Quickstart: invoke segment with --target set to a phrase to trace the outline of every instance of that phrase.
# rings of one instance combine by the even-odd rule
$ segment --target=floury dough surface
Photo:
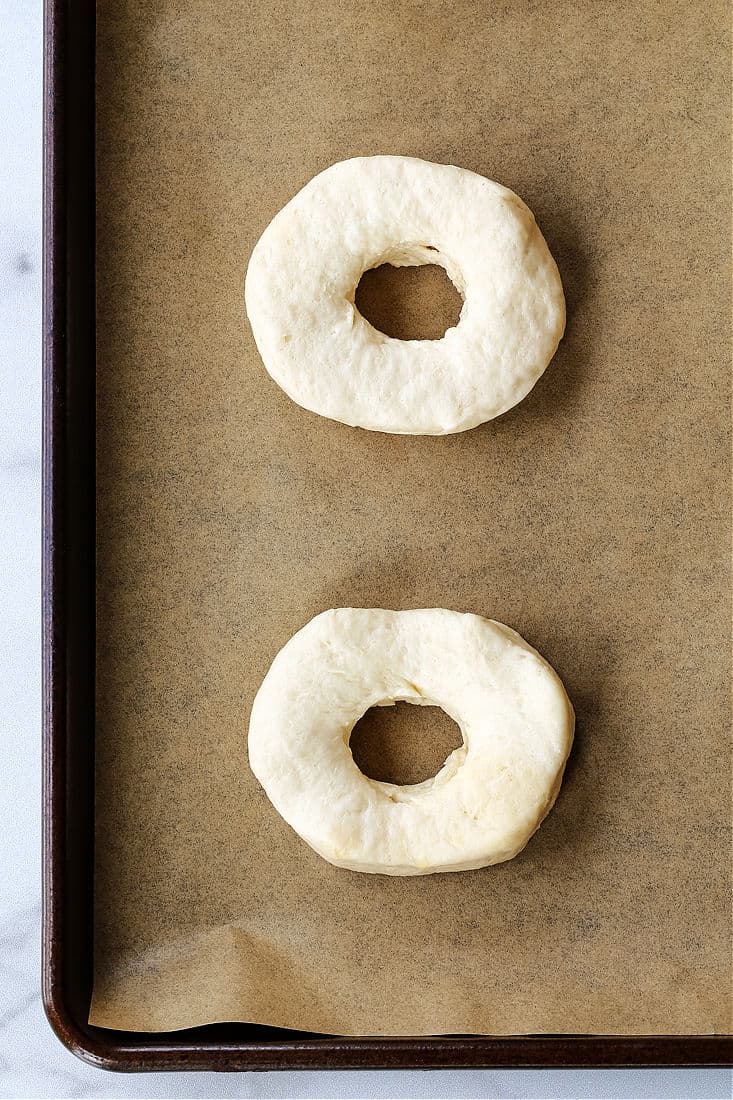
[[[331,863],[354,870],[397,876],[476,868],[510,859],[524,847],[556,799],[573,736],[574,712],[561,682],[550,666],[518,634],[501,624],[474,615],[439,609],[401,611],[343,608],[320,613],[286,644],[274,661],[256,697],[250,721],[249,752],[251,767],[277,810],[304,840]],[[347,743],[355,723],[370,708],[400,701],[439,706],[459,725],[465,743],[451,754],[435,777],[415,785],[399,786],[368,779],[356,766]]]
[[[272,378],[302,407],[347,424],[397,434],[448,434],[469,429],[510,409],[529,392],[550,362],[565,329],[565,302],[557,268],[530,210],[512,191],[468,170],[402,156],[375,156],[343,160],[317,175],[276,215],[256,245],[248,267],[245,290],[247,311],[259,352]],[[360,315],[353,300],[363,272],[385,263],[397,266],[441,264],[465,299],[458,324],[438,340],[398,340],[380,333]]]

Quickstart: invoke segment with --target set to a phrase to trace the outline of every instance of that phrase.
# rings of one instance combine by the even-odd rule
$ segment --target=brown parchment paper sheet
[[[731,1028],[729,623],[730,617],[728,4],[669,2],[450,3],[192,0],[103,0],[98,12],[98,687],[95,1025],[148,1031],[237,1019],[335,1033],[709,1033]],[[275,653],[311,616],[332,605],[400,608],[444,606],[493,616],[519,630],[560,671],[578,713],[577,741],[557,806],[523,854],[507,864],[477,872],[404,879],[353,874],[322,862],[280,819],[247,768],[246,732],[252,698]],[[532,395],[500,419],[464,435],[405,439],[349,428],[300,410],[269,379],[256,352],[243,307],[243,275],[254,242],[276,211],[316,172],[344,157],[380,152],[456,163],[512,186],[531,206],[557,260],[568,300],[568,334]],[[419,753],[421,721],[399,709],[404,744]]]

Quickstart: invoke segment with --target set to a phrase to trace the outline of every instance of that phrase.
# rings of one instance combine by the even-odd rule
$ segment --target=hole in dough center
[[[419,706],[405,702],[399,702],[392,706],[374,707],[367,711],[352,729],[349,745],[356,765],[368,778],[398,785],[408,785],[422,782],[436,775],[452,752],[464,743],[459,726],[438,706]]]
[[[364,318],[375,328],[389,337],[402,340],[440,340],[448,329],[458,324],[463,304],[462,297],[442,266],[435,264],[396,267],[386,263],[364,272],[356,289],[355,305]]]

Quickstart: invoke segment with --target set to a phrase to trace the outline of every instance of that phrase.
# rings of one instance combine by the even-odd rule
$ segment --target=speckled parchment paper
[[[102,0],[98,14],[98,667],[95,1024],[135,1030],[173,1029],[213,1021],[242,1020],[335,1033],[709,1033],[731,1029],[729,274],[729,7],[720,3],[529,3],[176,0]],[[246,731],[253,696],[275,653],[315,612],[343,605],[398,607],[444,606],[493,616],[519,630],[559,670],[578,712],[577,741],[557,806],[521,856],[485,871],[409,879],[354,874],[322,862],[279,818],[247,768]],[[568,301],[568,332],[551,366],[526,401],[496,421],[458,437],[404,438],[351,429],[301,410],[270,381],[257,354],[243,308],[243,275],[254,242],[274,214],[312,175],[342,157],[380,152],[407,154],[472,168],[515,189],[533,209],[559,265]],[[444,731],[434,715],[402,707],[390,730],[408,760]],[[440,281],[416,279],[411,308],[431,314],[446,308]]]

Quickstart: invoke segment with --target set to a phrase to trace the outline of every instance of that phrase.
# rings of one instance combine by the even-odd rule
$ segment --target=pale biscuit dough
[[[548,365],[564,332],[565,304],[558,270],[530,210],[512,191],[468,170],[401,156],[373,156],[338,162],[315,177],[276,215],[259,240],[250,258],[245,287],[246,306],[257,346],[268,372],[293,400],[305,408],[350,425],[399,434],[447,434],[467,430],[508,410],[528,393]],[[464,297],[459,323],[439,340],[396,340],[377,331],[360,315],[353,301],[362,272],[385,263],[400,266],[440,263]]]
[[[347,608],[327,611],[314,618],[288,642],[275,659],[254,700],[249,731],[249,763],[275,807],[298,834],[327,861],[352,870],[393,875],[411,875],[476,868],[513,858],[525,845],[555,802],[573,737],[574,712],[559,678],[541,656],[510,628],[478,616],[441,609],[399,611]],[[397,786],[369,779],[357,768],[347,743],[354,725],[369,708],[398,701],[439,706],[459,725],[464,741],[434,778],[415,785]]]

